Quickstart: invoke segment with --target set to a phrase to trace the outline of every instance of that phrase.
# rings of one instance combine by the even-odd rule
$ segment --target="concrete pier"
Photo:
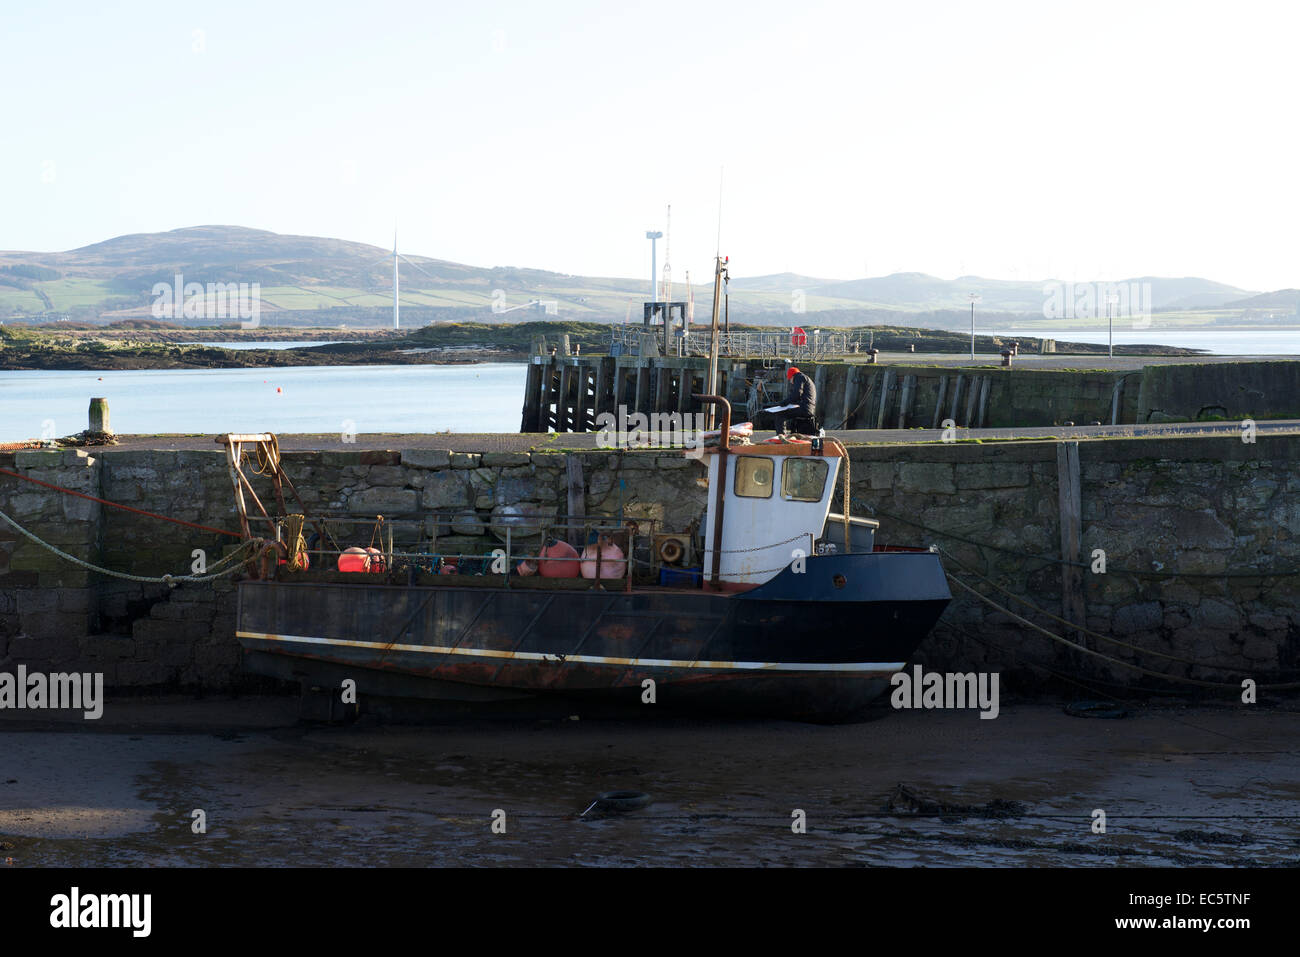
[[[1010,428],[1096,424],[1109,425],[1300,417],[1300,362],[1293,358],[1165,357],[1022,356],[1010,367],[995,357],[901,354],[878,357],[874,364],[857,355],[826,362],[799,362],[799,369],[814,378],[819,424],[830,430],[939,428],[948,420],[961,428]],[[706,390],[708,361],[702,357],[566,355],[532,356],[523,401],[520,432],[583,432],[592,430],[599,415],[622,407],[630,414],[702,412],[689,396]],[[760,410],[780,402],[785,394],[784,361],[769,358],[721,359],[716,391],[733,403],[733,421],[752,420],[757,428],[771,428],[774,421]]]
[[[703,411],[691,396],[706,390],[709,361],[698,358],[619,356],[552,356],[532,356],[527,374],[520,432],[585,432],[595,430],[597,417],[603,413],[615,413],[620,406],[631,412],[688,414]],[[747,363],[727,361],[720,363],[718,390],[735,405],[745,406],[750,399]]]

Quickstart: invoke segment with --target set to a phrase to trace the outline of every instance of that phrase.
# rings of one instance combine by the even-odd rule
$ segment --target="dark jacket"
[[[798,406],[799,413],[804,416],[811,417],[815,415],[816,403],[816,389],[810,377],[801,372],[791,377],[784,404]]]

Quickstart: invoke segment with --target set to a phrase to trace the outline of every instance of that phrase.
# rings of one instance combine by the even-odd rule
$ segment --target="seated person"
[[[791,366],[787,371],[788,390],[783,404],[796,406],[796,408],[776,414],[776,431],[781,432],[795,432],[808,435],[817,435],[818,428],[816,421],[816,389],[810,377],[802,372],[795,366]]]

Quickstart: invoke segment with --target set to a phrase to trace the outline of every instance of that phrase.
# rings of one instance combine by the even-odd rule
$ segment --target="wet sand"
[[[0,844],[15,866],[651,865],[1118,866],[1300,864],[1300,771],[1297,705],[1226,708],[1139,707],[1125,720],[1066,716],[1059,705],[1005,703],[996,721],[969,712],[899,711],[858,725],[824,726],[774,721],[671,719],[463,719],[422,726],[379,724],[368,718],[350,728],[298,724],[293,698],[191,699],[109,700],[105,718],[94,724],[73,718],[36,723],[15,712],[0,713]],[[639,811],[579,815],[602,791],[646,791],[653,803]],[[206,811],[207,833],[192,833],[192,810]],[[794,810],[806,812],[807,833],[791,833]],[[1093,810],[1107,813],[1106,834],[1093,833]],[[505,811],[505,834],[491,830],[496,809]]]

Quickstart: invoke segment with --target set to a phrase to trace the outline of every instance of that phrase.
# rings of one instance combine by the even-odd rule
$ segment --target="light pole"
[[[1113,321],[1115,310],[1115,306],[1119,300],[1117,295],[1109,294],[1106,299],[1107,304],[1108,322],[1108,356],[1113,358]]]
[[[656,286],[657,277],[656,274],[656,240],[664,235],[661,231],[646,231],[645,235],[647,239],[650,239],[652,244],[652,258],[651,281],[650,292],[651,302],[657,301]]]
[[[970,301],[971,344],[971,349],[970,356],[972,360],[975,358],[975,327],[974,312],[975,304],[982,297],[977,293],[969,293],[968,297]]]

